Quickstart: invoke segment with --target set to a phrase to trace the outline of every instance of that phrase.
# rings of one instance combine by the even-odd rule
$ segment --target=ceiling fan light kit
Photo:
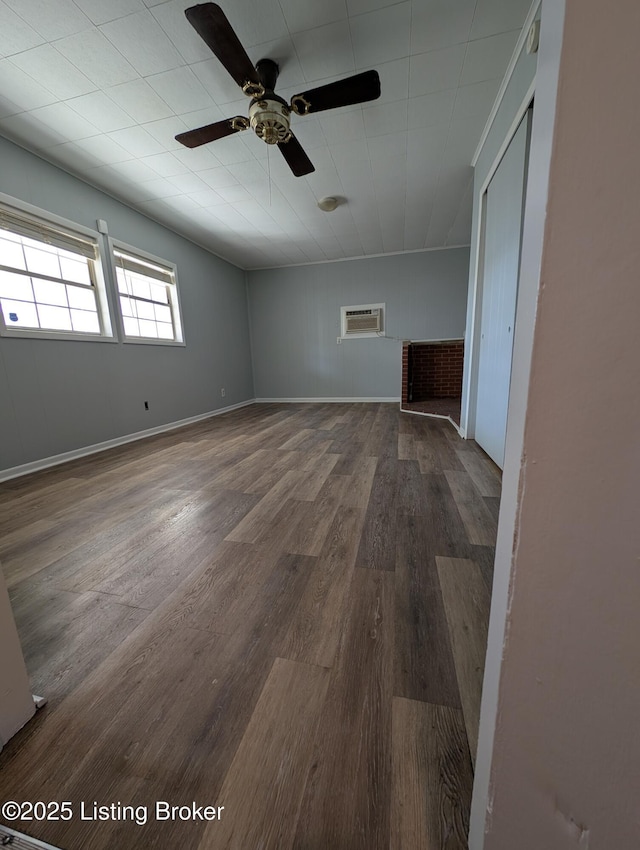
[[[221,8],[215,3],[205,3],[185,9],[187,19],[245,94],[252,99],[249,109],[249,118],[237,116],[176,135],[176,140],[187,147],[193,148],[251,128],[260,139],[269,145],[277,145],[294,175],[300,177],[316,170],[290,128],[291,111],[299,116],[377,99],[380,95],[380,81],[377,71],[368,71],[294,95],[289,104],[274,92],[279,70],[277,63],[267,58],[259,60],[254,66]]]

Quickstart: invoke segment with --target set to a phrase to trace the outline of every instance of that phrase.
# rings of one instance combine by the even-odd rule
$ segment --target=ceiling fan
[[[316,170],[290,128],[291,111],[301,116],[326,110],[373,100],[380,96],[380,81],[377,71],[368,71],[294,95],[289,104],[274,92],[279,70],[278,63],[268,58],[261,59],[254,66],[221,8],[215,3],[204,3],[184,10],[187,19],[247,96],[251,98],[249,117],[237,116],[179,134],[174,138],[187,147],[193,148],[250,128],[266,143],[277,145],[295,176],[303,176]]]

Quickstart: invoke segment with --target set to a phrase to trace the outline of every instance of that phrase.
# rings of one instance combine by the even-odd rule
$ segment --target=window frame
[[[114,309],[120,337],[122,343],[142,345],[155,345],[175,347],[186,347],[186,341],[179,285],[176,264],[115,238],[108,237],[108,259],[113,285]],[[115,254],[119,251],[130,256],[132,260],[138,259],[167,270],[173,281],[167,285],[169,294],[169,306],[172,316],[172,322],[177,338],[173,339],[165,339],[157,337],[142,337],[126,335],[124,324],[124,318],[120,301],[120,293],[117,276],[118,263]]]
[[[83,289],[92,288],[95,294],[98,320],[100,328],[100,333],[91,333],[79,331],[18,327],[7,324],[2,310],[0,310],[0,336],[7,338],[22,338],[89,342],[118,342],[114,330],[104,270],[104,246],[99,233],[94,230],[0,192],[0,208],[45,229],[58,230],[62,233],[83,238],[95,245],[96,255],[94,259],[89,258],[89,272],[92,283],[91,287],[81,284],[32,273],[25,276],[43,280],[49,280],[67,285],[75,285]],[[19,274],[25,270],[18,270]]]

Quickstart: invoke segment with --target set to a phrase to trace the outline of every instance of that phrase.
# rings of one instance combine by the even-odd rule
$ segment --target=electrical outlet
[[[221,388],[221,397],[225,397],[226,393],[226,392],[225,388]]]

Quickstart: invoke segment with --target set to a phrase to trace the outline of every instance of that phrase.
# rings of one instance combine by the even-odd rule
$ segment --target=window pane
[[[168,296],[167,287],[160,284],[152,283],[150,284],[151,296],[152,300],[159,302],[163,304],[168,304]]]
[[[128,317],[123,317],[124,331],[127,336],[133,336],[140,337],[140,331],[137,319]]]
[[[2,299],[1,301],[5,324],[9,327],[18,327],[39,328],[39,323],[38,316],[35,305],[31,303]]]
[[[165,322],[171,324],[172,320],[171,311],[169,307],[155,305],[155,319],[161,322]]]
[[[174,339],[173,325],[159,322],[157,323],[158,335],[159,337],[165,339]]]
[[[139,323],[140,327],[140,334],[145,337],[157,338],[158,335],[157,330],[156,323],[152,321],[147,321],[141,319]]]
[[[61,276],[58,255],[45,250],[39,250],[25,247],[25,253],[28,270],[32,272],[45,275],[59,278]]]
[[[119,292],[127,294],[130,294],[127,277],[123,269],[119,268],[116,268],[116,275],[118,287]]]
[[[64,284],[34,278],[33,283],[35,296],[35,300],[39,303],[50,305],[54,305],[67,306],[66,288]]]
[[[23,275],[15,274],[8,272],[0,272],[0,297],[17,299],[18,300],[33,301],[33,293],[31,285],[31,279]]]
[[[96,302],[95,295],[93,290],[83,289],[69,285],[66,288],[69,306],[73,308],[85,310],[96,311]]]
[[[132,293],[136,296],[141,298],[150,299],[151,295],[149,283],[146,279],[141,276],[132,274],[130,277],[130,281],[132,289]]]
[[[22,247],[20,243],[4,238],[0,238],[0,265],[9,266],[22,269],[26,269],[26,264]]]
[[[70,259],[60,256],[60,266],[63,279],[90,285],[91,281],[88,265],[88,261],[84,260]]]
[[[38,305],[38,312],[40,319],[40,327],[55,330],[72,330],[71,320],[68,308],[43,305]]]
[[[121,310],[123,316],[133,316],[133,311],[131,302],[129,298],[121,296],[120,298]]]
[[[70,312],[74,332],[99,333],[100,329],[98,317],[96,313],[83,310],[76,310],[72,309]]]
[[[151,303],[143,301],[137,301],[136,303],[137,313],[138,317],[142,319],[154,320],[155,318],[154,305]]]

